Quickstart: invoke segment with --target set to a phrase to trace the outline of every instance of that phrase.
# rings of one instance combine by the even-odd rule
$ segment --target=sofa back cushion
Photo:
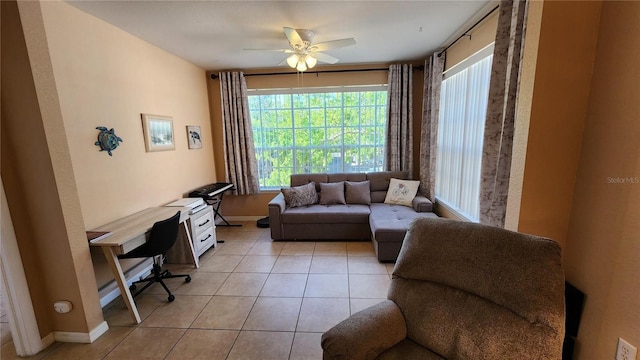
[[[328,183],[328,177],[326,173],[318,173],[316,174],[294,174],[290,176],[290,186],[292,187],[297,186],[304,185],[311,182],[314,182],[316,187],[316,191],[320,193],[320,183]]]
[[[366,174],[366,180],[370,180],[371,198],[371,203],[383,203],[385,199],[391,178],[403,179],[407,179],[408,173],[400,171],[385,171],[383,172],[372,172]]]
[[[329,173],[331,174],[327,174],[328,178],[328,182],[332,182],[349,181],[354,182],[365,181],[366,179],[366,174],[364,173]]]

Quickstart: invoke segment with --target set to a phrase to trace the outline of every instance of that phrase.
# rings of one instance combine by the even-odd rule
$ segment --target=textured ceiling
[[[484,14],[491,5],[487,0],[465,1],[446,1],[67,1],[72,5],[207,70],[266,68],[277,66],[287,55],[277,52],[259,52],[242,50],[249,48],[281,49],[288,47],[288,42],[282,30],[283,26],[310,29],[315,32],[315,43],[352,37],[357,40],[356,46],[326,51],[340,60],[339,64],[383,63],[421,59],[451,41],[458,33]]]

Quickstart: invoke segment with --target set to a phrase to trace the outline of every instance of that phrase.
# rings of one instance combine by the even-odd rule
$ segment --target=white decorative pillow
[[[384,203],[389,204],[395,204],[407,206],[412,207],[412,201],[417,193],[420,181],[416,180],[403,180],[391,178],[389,188],[385,198]]]
[[[284,196],[286,205],[288,207],[300,207],[315,204],[318,200],[314,182],[307,183],[309,184],[294,187],[286,188],[282,188],[281,190]]]

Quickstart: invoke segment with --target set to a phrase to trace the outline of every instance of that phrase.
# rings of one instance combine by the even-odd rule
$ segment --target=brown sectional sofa
[[[407,172],[371,172],[373,173],[299,174],[291,175],[291,187],[298,186],[314,182],[321,197],[320,184],[344,181],[358,182],[370,181],[371,205],[354,204],[324,205],[317,204],[301,207],[286,207],[284,196],[280,192],[268,205],[271,236],[275,240],[372,240],[379,261],[395,261],[401,248],[405,233],[413,219],[424,217],[437,217],[432,211],[432,203],[425,197],[419,194],[413,199],[412,207],[384,203],[391,178],[407,179]]]

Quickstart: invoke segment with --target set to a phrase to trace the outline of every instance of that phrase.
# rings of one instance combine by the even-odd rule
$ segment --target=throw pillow
[[[391,178],[389,188],[386,195],[384,202],[386,204],[395,204],[407,206],[412,206],[412,201],[417,193],[420,181],[403,180]]]
[[[347,204],[358,204],[371,205],[370,181],[353,182],[347,181],[345,183],[345,196]]]
[[[314,182],[307,183],[309,184],[294,187],[286,188],[282,188],[281,190],[284,196],[286,205],[288,207],[300,207],[310,205],[317,203],[317,194]]]
[[[335,204],[346,204],[345,200],[344,187],[344,183],[342,180],[341,182],[329,183],[320,183],[320,204],[326,205]]]

